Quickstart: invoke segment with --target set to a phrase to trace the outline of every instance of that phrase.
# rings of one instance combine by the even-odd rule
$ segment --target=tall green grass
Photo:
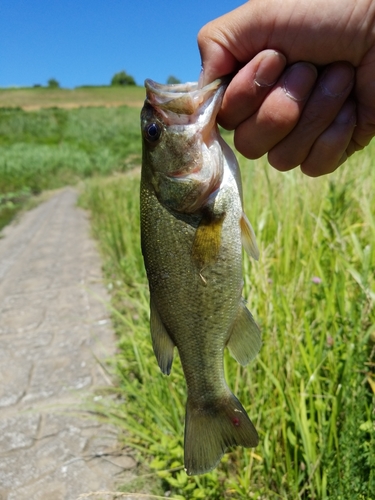
[[[13,215],[27,197],[47,189],[54,189],[69,184],[76,184],[79,180],[96,175],[107,175],[113,171],[122,172],[140,164],[139,109],[124,106],[117,108],[83,108],[71,110],[52,108],[31,112],[26,112],[20,109],[0,108],[0,229]]]
[[[124,430],[124,440],[135,448],[161,482],[161,487],[175,498],[249,499],[356,499],[369,500],[375,498],[374,364],[375,314],[375,203],[373,195],[375,184],[374,159],[375,151],[373,147],[353,158],[333,175],[318,179],[309,179],[297,171],[282,174],[275,171],[262,160],[251,162],[241,159],[246,210],[256,232],[261,255],[258,263],[244,259],[245,297],[262,330],[263,346],[259,355],[247,368],[240,367],[228,354],[224,357],[227,381],[248,411],[260,434],[260,444],[255,450],[231,449],[216,470],[203,476],[188,478],[183,469],[183,425],[186,391],[181,366],[176,362],[169,378],[161,374],[152,351],[149,330],[148,289],[140,251],[138,186],[139,176],[122,176],[105,182],[93,181],[86,184],[82,202],[91,210],[94,235],[99,239],[104,258],[106,274],[113,293],[114,318],[119,338],[119,351],[112,364],[118,380],[117,400],[108,399],[99,410]]]
[[[138,125],[139,117],[139,110],[133,108],[121,107],[119,108],[84,108],[69,110],[54,108],[31,112],[26,112],[19,109],[0,109],[0,194],[12,192],[27,188],[34,192],[57,187],[97,174],[107,174],[113,171],[123,171],[140,161],[140,146]]]

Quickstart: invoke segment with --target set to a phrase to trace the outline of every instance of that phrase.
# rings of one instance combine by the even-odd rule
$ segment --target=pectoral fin
[[[255,358],[259,351],[261,346],[261,336],[260,331],[245,303],[242,301],[239,308],[236,319],[233,325],[231,335],[227,345],[233,357],[243,366],[247,365],[251,360]]]
[[[200,269],[202,269],[216,260],[219,253],[221,242],[222,225],[225,217],[225,213],[217,215],[212,213],[210,210],[206,210],[204,213],[195,235],[192,248],[192,256]]]
[[[242,212],[242,216],[240,220],[241,234],[242,244],[247,254],[257,260],[259,259],[259,250],[257,246],[255,234],[250,222],[244,212]]]
[[[175,346],[166,329],[161,319],[158,311],[151,297],[150,304],[150,325],[153,348],[159,367],[164,374],[169,375],[172,367],[174,350]]]

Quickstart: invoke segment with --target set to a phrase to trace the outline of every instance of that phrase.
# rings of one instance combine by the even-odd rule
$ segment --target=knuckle
[[[213,41],[215,41],[215,26],[214,21],[210,21],[202,27],[200,29],[197,36],[197,39],[199,47],[202,47],[209,44]]]
[[[268,161],[270,165],[280,171],[287,171],[297,167],[299,163],[292,162],[290,155],[286,152],[281,152],[276,149],[270,151],[268,155]]]
[[[266,123],[269,130],[273,130],[284,131],[284,130],[289,131],[293,128],[298,118],[290,113],[285,113],[283,107],[273,107],[265,108],[263,111],[262,121]]]
[[[326,115],[328,115],[327,111],[327,103],[322,101],[315,103],[312,105],[306,107],[303,111],[302,116],[303,122],[306,127],[306,125],[313,126],[311,128],[320,130],[322,126],[326,125],[327,121],[331,121],[331,117]]]

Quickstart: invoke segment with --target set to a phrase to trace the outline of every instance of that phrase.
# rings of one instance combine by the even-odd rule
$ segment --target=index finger
[[[284,55],[277,51],[273,50],[265,50],[258,54],[234,76],[225,92],[221,109],[218,118],[220,125],[229,130],[236,128],[243,121],[256,112],[269,92],[277,81],[286,66],[286,59]]]

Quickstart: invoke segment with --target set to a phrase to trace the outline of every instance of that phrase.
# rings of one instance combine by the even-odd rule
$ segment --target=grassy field
[[[10,220],[31,196],[44,190],[57,188],[67,184],[73,184],[82,179],[96,175],[107,175],[113,172],[123,172],[140,164],[139,113],[145,89],[139,87],[119,88],[98,88],[69,90],[35,89],[0,90],[0,222],[0,228]],[[26,112],[23,108],[41,108]],[[90,102],[96,106],[86,107]],[[116,102],[122,106],[113,107]],[[82,103],[83,107],[75,107]],[[1,107],[4,103],[8,107]]]
[[[58,88],[54,89],[42,87],[38,88],[20,88],[0,89],[0,107],[19,107],[26,110],[37,110],[41,108],[57,107],[64,108],[70,108],[92,106],[103,106],[107,107],[125,105],[137,107],[141,108],[144,98],[144,87],[132,86],[125,87],[107,86],[101,87],[81,87],[73,89],[66,89]]]
[[[261,253],[258,264],[244,259],[245,293],[250,309],[262,328],[263,344],[259,357],[248,367],[242,369],[229,355],[224,359],[227,380],[248,411],[260,434],[260,445],[254,450],[234,449],[226,456],[217,470],[201,477],[188,478],[183,469],[183,425],[186,391],[180,364],[175,362],[170,378],[161,375],[151,348],[149,329],[148,289],[139,248],[139,208],[138,193],[139,177],[135,175],[87,183],[83,201],[91,211],[94,233],[100,242],[113,299],[113,315],[119,337],[120,350],[112,365],[119,379],[115,403],[108,399],[96,409],[124,430],[124,439],[138,450],[139,456],[155,473],[146,479],[159,478],[162,492],[169,491],[172,499],[210,498],[215,499],[356,499],[369,500],[375,498],[374,366],[375,314],[375,231],[374,170],[372,166],[375,151],[373,147],[352,160],[336,174],[320,179],[309,179],[298,171],[282,174],[275,171],[262,160],[252,162],[241,160],[243,174],[246,211],[255,228]],[[134,491],[135,485],[124,486],[125,491]]]
[[[103,393],[93,409],[117,425],[127,445],[132,445],[143,465],[144,476],[122,488],[126,491],[150,491],[176,499],[291,499],[370,500],[375,498],[375,432],[374,428],[375,360],[375,228],[374,171],[375,145],[353,158],[335,174],[318,179],[309,179],[298,171],[282,174],[267,166],[264,159],[253,162],[240,159],[243,174],[246,211],[255,229],[261,253],[260,262],[254,263],[244,257],[245,293],[249,307],[262,329],[263,346],[258,357],[246,368],[241,367],[228,355],[224,358],[227,381],[244,405],[259,431],[261,444],[254,450],[231,449],[216,470],[201,477],[188,478],[183,470],[183,426],[186,391],[180,364],[176,359],[170,377],[161,375],[152,351],[149,330],[148,288],[139,245],[139,180],[140,148],[138,100],[143,92],[133,98],[133,105],[108,108],[109,97],[102,106],[75,108],[67,98],[58,109],[50,100],[46,108],[26,112],[27,104],[12,104],[11,94],[25,90],[8,91],[7,108],[0,109],[0,224],[8,221],[20,205],[34,193],[84,180],[81,203],[91,211],[93,232],[101,248],[107,284],[112,294],[112,313],[119,340],[118,353],[109,363],[116,385],[110,394]],[[42,103],[42,93],[59,92],[46,89],[28,89],[30,101]]]

